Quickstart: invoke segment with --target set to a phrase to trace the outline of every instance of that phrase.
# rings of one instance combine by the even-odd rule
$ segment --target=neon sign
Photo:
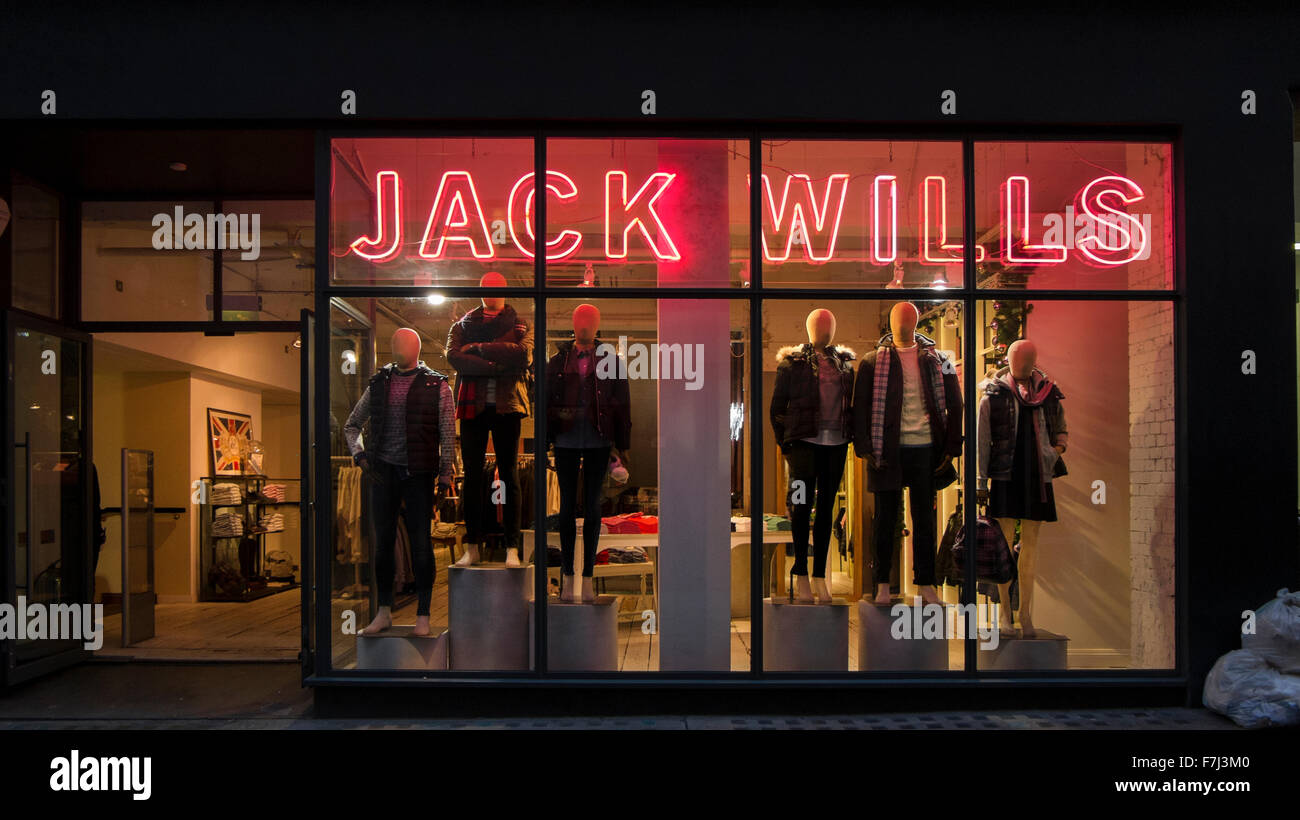
[[[1151,214],[1132,214],[1126,209],[1146,197],[1141,188],[1129,178],[1111,174],[1093,179],[1083,187],[1065,213],[1072,226],[1082,224],[1084,230],[1063,236],[1059,214],[1046,214],[1043,235],[1036,240],[1031,232],[1030,179],[1021,175],[1009,176],[1000,188],[1001,231],[1000,254],[1005,263],[1017,265],[1054,265],[1066,262],[1072,249],[1089,265],[1117,266],[1150,256]],[[537,191],[533,172],[517,178],[506,198],[507,239],[494,240],[471,171],[453,170],[442,173],[415,256],[426,261],[452,258],[495,259],[502,244],[531,259],[536,256],[537,237],[533,226]],[[762,248],[765,261],[773,265],[791,261],[797,245],[803,262],[848,261],[836,255],[851,179],[849,172],[829,173],[816,182],[807,173],[786,173],[778,200],[769,174],[762,175]],[[663,218],[661,198],[674,186],[689,184],[680,174],[658,171],[632,181],[625,170],[609,170],[604,174],[603,257],[610,261],[626,260],[635,244],[654,261],[680,261],[682,257]],[[380,170],[375,177],[372,217],[373,233],[359,236],[348,245],[348,252],[379,265],[400,258],[404,246],[403,183],[397,170]],[[951,265],[963,263],[962,244],[949,236],[947,181],[943,175],[928,175],[920,182],[916,207],[918,258],[926,265]],[[872,178],[864,207],[870,211],[869,262],[880,267],[900,261],[898,177],[883,173]],[[546,261],[564,261],[580,254],[587,236],[553,217],[558,233],[544,241]],[[579,185],[565,172],[546,171],[545,194],[560,206],[580,201]],[[975,245],[977,263],[987,258],[986,247]]]

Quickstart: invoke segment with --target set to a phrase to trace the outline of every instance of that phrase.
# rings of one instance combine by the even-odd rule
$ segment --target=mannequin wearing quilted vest
[[[1068,435],[1062,401],[1064,397],[1058,386],[1037,366],[1038,351],[1031,340],[1018,340],[1008,348],[1008,365],[981,383],[977,432],[978,444],[977,501],[987,506],[987,515],[996,519],[1009,545],[1013,545],[1017,521],[1021,532],[1018,566],[1019,588],[1019,618],[1023,636],[1033,637],[1032,606],[1040,525],[1057,520],[1052,480],[1067,474],[1062,457],[1067,447]],[[999,628],[1004,637],[1016,637],[1008,584],[1000,587]]]

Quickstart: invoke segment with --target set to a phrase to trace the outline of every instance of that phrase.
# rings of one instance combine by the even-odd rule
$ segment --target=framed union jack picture
[[[251,451],[252,431],[251,416],[230,411],[208,408],[207,411],[212,454],[213,476],[242,475],[245,471],[246,465],[245,460]]]

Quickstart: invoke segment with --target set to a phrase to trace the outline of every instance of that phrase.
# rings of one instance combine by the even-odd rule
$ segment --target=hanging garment
[[[338,473],[338,483],[336,513],[336,531],[337,535],[336,556],[340,563],[358,563],[362,562],[361,517],[361,481],[362,471],[359,466],[341,466]]]

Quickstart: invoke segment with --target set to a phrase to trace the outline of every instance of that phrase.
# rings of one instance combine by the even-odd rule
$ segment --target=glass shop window
[[[548,301],[545,376],[548,446],[546,527],[548,588],[548,670],[556,672],[725,672],[751,669],[750,549],[754,514],[749,506],[750,393],[747,376],[752,348],[748,332],[748,304],[743,300],[599,298],[592,294]]]
[[[209,222],[218,231],[213,202],[85,202],[82,207],[81,238],[82,280],[82,319],[86,321],[205,321],[213,318],[213,243],[209,243]]]
[[[58,195],[33,182],[15,174],[12,179],[10,224],[12,264],[12,303],[14,307],[51,318],[59,316],[60,202]]]
[[[960,142],[796,140],[763,140],[762,145],[762,223],[763,283],[770,287],[831,286],[839,288],[945,288],[962,286],[963,196],[962,153]]]
[[[977,380],[978,429],[968,450],[978,461],[977,503],[990,521],[986,534],[991,550],[1010,549],[1018,572],[1014,581],[981,575],[979,593],[987,627],[999,626],[999,645],[976,653],[980,669],[1171,669],[1175,659],[1175,419],[1173,303],[1161,301],[1089,301],[1012,298],[977,302],[980,360],[970,375]]]
[[[977,287],[1037,290],[1166,290],[1174,288],[1173,153],[1170,143],[1084,142],[1021,142],[975,143]]]
[[[548,481],[546,468],[534,462],[533,438],[538,430],[533,412],[536,387],[532,379],[534,305],[527,299],[493,297],[485,288],[482,298],[450,298],[430,289],[408,298],[334,298],[330,316],[330,449],[334,526],[321,558],[331,566],[331,658],[335,669],[400,669],[526,671],[532,667],[530,611],[534,588],[532,542],[520,533],[536,527],[535,483]],[[357,634],[370,627],[377,635]]]
[[[678,286],[745,287],[749,285],[749,209],[746,186],[750,145],[745,139],[552,139],[547,141],[547,284],[558,287]],[[519,197],[533,197],[532,181],[519,190]]]
[[[357,138],[331,141],[331,282],[337,285],[401,284],[418,286],[477,285],[486,271],[501,273],[510,286],[532,286],[535,228],[533,203],[534,147],[530,139],[436,138]]]
[[[958,622],[963,568],[954,555],[954,540],[963,522],[964,330],[961,302],[826,298],[809,300],[763,300],[764,487],[764,669],[776,672],[943,671],[964,669],[964,634],[974,620]]]
[[[222,318],[227,321],[297,321],[303,308],[313,308],[315,256],[315,218],[313,201],[261,201],[224,201],[220,203],[223,213],[244,220],[239,223],[239,244],[229,243],[221,255],[222,269]]]

